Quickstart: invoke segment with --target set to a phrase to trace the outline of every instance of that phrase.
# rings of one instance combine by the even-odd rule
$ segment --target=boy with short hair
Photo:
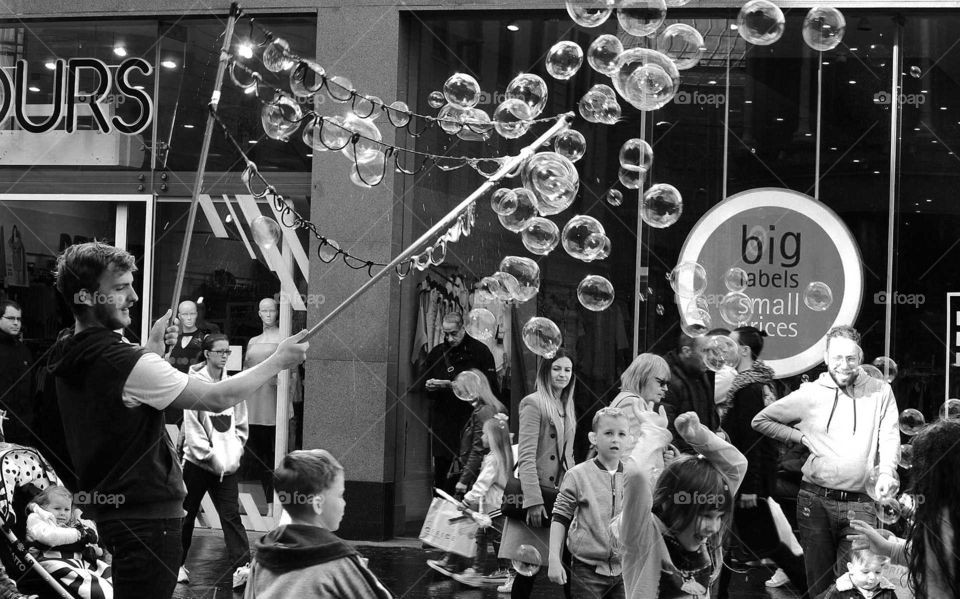
[[[309,599],[313,597],[355,599],[384,599],[394,597],[366,566],[366,560],[353,548],[333,534],[339,527],[345,509],[343,468],[329,452],[321,449],[293,451],[286,456],[273,475],[274,486],[280,498],[283,508],[291,518],[291,523],[278,527],[255,544],[256,554],[251,567],[245,599],[283,599],[294,597]]]
[[[572,599],[589,598],[623,599],[625,595],[620,557],[614,546],[609,524],[622,510],[624,477],[621,456],[628,443],[629,422],[620,408],[603,408],[597,412],[593,419],[589,440],[598,449],[595,459],[576,465],[565,474],[553,511],[550,539],[549,579],[558,584],[565,584],[567,576],[560,558],[565,540],[572,557],[570,590]]]
[[[881,574],[882,568],[888,559],[874,553],[868,549],[856,549],[851,552],[850,560],[847,564],[847,573],[841,576],[832,584],[824,595],[822,599],[896,599],[895,585]]]

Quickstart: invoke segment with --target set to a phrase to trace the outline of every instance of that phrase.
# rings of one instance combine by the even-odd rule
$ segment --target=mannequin
[[[247,474],[260,480],[268,504],[273,501],[272,474],[274,463],[274,444],[276,421],[277,391],[277,378],[265,384],[254,392],[252,401],[248,401],[249,438],[244,458],[247,463]],[[250,368],[263,361],[273,353],[282,338],[279,327],[279,306],[273,298],[264,298],[259,303],[258,314],[262,323],[263,330],[262,334],[252,337],[248,343],[244,361],[244,369]]]

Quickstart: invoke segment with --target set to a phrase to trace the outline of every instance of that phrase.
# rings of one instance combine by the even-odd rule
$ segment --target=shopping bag
[[[472,518],[461,513],[456,505],[440,497],[436,497],[432,501],[419,536],[420,540],[439,549],[469,558],[473,557],[476,552],[476,534],[479,527]]]
[[[513,518],[506,518],[503,531],[498,557],[504,559],[519,559],[525,562],[529,559],[528,555],[520,555],[520,546],[530,546],[537,550],[541,558],[540,566],[548,566],[550,528],[528,526],[525,521]]]
[[[792,530],[789,522],[780,506],[772,497],[768,497],[767,500],[771,514],[778,537],[782,543],[788,547],[794,555],[799,556],[803,555],[803,550]]]

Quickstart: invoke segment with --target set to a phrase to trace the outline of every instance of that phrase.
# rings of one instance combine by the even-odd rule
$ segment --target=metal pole
[[[238,3],[232,3],[224,35],[220,58],[209,105],[210,111],[207,117],[205,132],[201,148],[199,163],[186,225],[185,237],[182,245],[178,269],[171,300],[171,317],[176,316],[188,257],[190,248],[199,199],[201,193],[215,120],[212,111],[216,110],[220,99],[222,84],[229,56],[229,52],[232,41],[235,24],[239,15],[240,9]]]
[[[307,341],[312,337],[326,324],[367,291],[379,280],[390,273],[395,267],[411,257],[426,244],[433,241],[439,233],[452,225],[460,215],[477,199],[481,197],[500,181],[505,175],[524,162],[545,142],[567,127],[574,114],[570,112],[562,115],[553,126],[533,142],[524,148],[520,153],[503,164],[500,169],[438,222],[390,262],[310,329],[301,341]]]

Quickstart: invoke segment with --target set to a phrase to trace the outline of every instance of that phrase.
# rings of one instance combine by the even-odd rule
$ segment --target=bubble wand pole
[[[309,340],[324,326],[367,291],[376,283],[430,242],[434,241],[437,235],[451,226],[461,214],[467,210],[470,205],[497,185],[502,178],[529,159],[538,148],[569,126],[569,121],[575,116],[571,111],[560,116],[554,125],[522,150],[518,155],[511,158],[506,162],[478,188],[397,256],[311,328],[304,337],[303,341]]]
[[[228,60],[230,59],[229,52],[232,43],[235,25],[240,13],[240,6],[234,2],[231,6],[224,34],[220,57],[210,101],[204,137],[202,143],[197,174],[194,183],[191,202],[187,218],[185,235],[181,250],[177,273],[171,299],[171,321],[176,316],[196,218],[197,210],[207,163],[213,130],[215,124],[214,117],[221,95],[221,89]]]

